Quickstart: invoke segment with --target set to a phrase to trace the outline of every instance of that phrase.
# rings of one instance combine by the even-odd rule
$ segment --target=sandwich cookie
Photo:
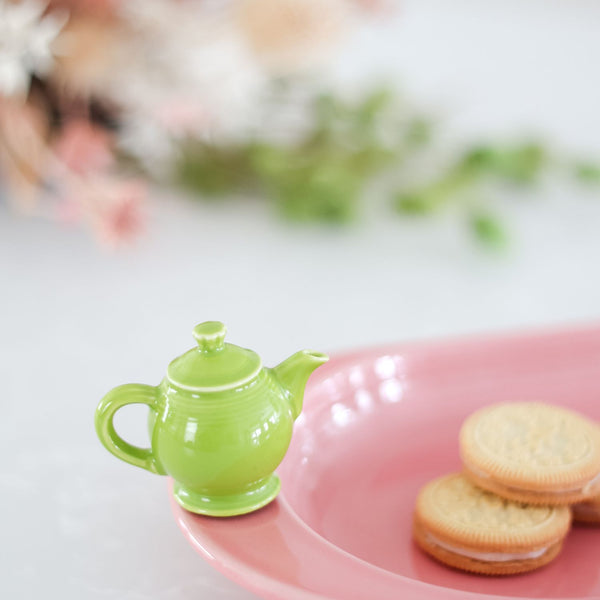
[[[474,413],[465,421],[460,433],[460,448],[465,474],[474,484],[508,499],[536,504],[566,505],[586,500],[600,494],[600,427],[578,413],[559,407],[538,403],[509,403],[489,406]]]
[[[572,506],[573,520],[579,523],[600,525],[600,496],[588,501],[579,503]]]
[[[570,528],[571,515],[568,507],[534,506],[506,500],[475,486],[461,474],[455,473],[435,480],[424,487],[418,497],[414,516],[413,535],[418,546],[437,560],[452,567],[476,573],[492,575],[508,575],[534,570],[552,561],[559,553],[564,539]]]

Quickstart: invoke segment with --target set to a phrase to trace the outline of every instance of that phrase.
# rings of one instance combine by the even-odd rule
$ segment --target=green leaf
[[[422,191],[415,191],[411,192],[401,192],[396,194],[395,199],[395,205],[398,211],[406,215],[421,216],[427,215],[432,213],[436,210],[438,203],[432,195]]]
[[[528,185],[534,183],[547,161],[547,152],[540,144],[534,143],[529,143],[514,148],[506,152],[500,165],[499,174],[516,183]]]
[[[357,124],[363,127],[367,127],[371,126],[386,108],[390,107],[393,97],[389,89],[384,88],[377,89],[367,95],[365,99],[360,102],[357,107],[355,112],[355,116]]]
[[[200,143],[190,143],[184,146],[181,159],[176,166],[176,178],[183,187],[208,198],[228,195],[237,191],[252,180],[251,169],[248,160],[248,152],[242,147],[221,147]]]
[[[431,121],[423,117],[419,116],[410,119],[407,124],[403,135],[405,144],[412,148],[423,146],[430,141],[432,137],[433,125]]]
[[[497,217],[487,213],[476,213],[471,215],[469,223],[473,234],[478,241],[491,248],[500,249],[505,247],[508,242],[508,235],[503,225]]]
[[[575,164],[573,171],[575,178],[581,182],[587,184],[600,184],[600,165],[589,162],[580,162]]]
[[[285,148],[263,144],[256,144],[248,148],[247,154],[248,162],[255,175],[267,182],[284,178],[289,170],[293,159],[289,150]]]
[[[492,145],[486,145],[478,146],[466,152],[461,163],[463,169],[467,170],[479,177],[491,176],[514,183],[526,185],[534,183],[541,171],[546,165],[548,157],[545,149],[539,143],[524,143],[509,147],[496,147]]]
[[[313,104],[313,112],[315,119],[315,124],[317,128],[328,129],[331,127],[333,121],[337,119],[343,114],[345,114],[346,110],[341,101],[332,94],[320,94],[315,100]]]
[[[490,146],[480,145],[466,151],[462,159],[459,163],[460,167],[475,174],[479,175],[496,171],[501,160],[500,154],[498,150]]]
[[[362,179],[354,176],[339,165],[333,164],[323,164],[318,166],[311,166],[300,169],[289,179],[280,182],[274,189],[276,199],[286,217],[299,221],[317,221],[337,223],[349,221],[354,217],[359,194],[362,187]]]

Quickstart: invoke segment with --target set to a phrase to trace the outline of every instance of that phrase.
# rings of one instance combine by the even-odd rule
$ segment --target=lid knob
[[[193,331],[193,335],[196,340],[201,351],[206,352],[213,352],[223,349],[224,345],[224,341],[227,330],[226,326],[222,323],[217,321],[207,321],[196,326]]]

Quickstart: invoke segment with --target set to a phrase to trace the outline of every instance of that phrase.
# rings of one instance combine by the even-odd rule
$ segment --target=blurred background
[[[419,339],[588,326],[600,318],[600,145],[599,4],[593,0],[452,0],[71,0],[44,2],[0,0],[0,354],[4,384],[0,449],[7,459],[2,472],[0,586],[12,597],[113,598],[253,598],[213,570],[190,549],[171,519],[165,480],[114,461],[95,438],[92,413],[103,394],[117,384],[133,381],[158,383],[171,359],[193,345],[191,330],[196,323],[215,318],[228,324],[230,342],[255,349],[269,365],[305,346],[332,353],[359,347]],[[118,430],[135,444],[147,445],[142,409],[126,408],[117,417]]]

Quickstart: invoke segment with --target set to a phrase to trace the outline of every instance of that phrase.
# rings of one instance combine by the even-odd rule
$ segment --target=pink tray
[[[411,541],[411,514],[418,489],[431,478],[460,468],[457,435],[463,419],[478,407],[501,401],[541,401],[570,407],[600,421],[600,327],[584,330],[493,339],[402,345],[362,351],[333,358],[312,377],[307,388],[304,411],[297,422],[292,443],[279,472],[283,489],[278,499],[257,513],[229,519],[206,518],[188,513],[172,502],[175,519],[193,546],[221,572],[262,597],[290,600],[325,599],[429,600],[491,598],[600,599],[600,528],[574,528],[559,558],[549,566],[531,574],[503,578],[469,575],[443,567],[422,554]]]

